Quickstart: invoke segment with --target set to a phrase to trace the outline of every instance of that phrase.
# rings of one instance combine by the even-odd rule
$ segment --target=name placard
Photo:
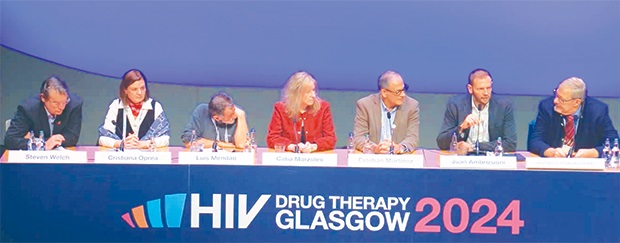
[[[12,150],[8,152],[8,157],[7,162],[14,163],[87,163],[87,155],[86,151],[73,151],[69,150],[57,151],[22,151]]]
[[[526,169],[551,169],[574,170],[605,170],[605,160],[602,158],[556,158],[534,157],[527,157],[526,160]]]
[[[255,161],[255,153],[239,152],[229,153],[231,152],[222,152],[224,153],[216,152],[179,152],[179,157],[178,164],[193,164],[216,165],[254,165]]]
[[[120,164],[171,164],[171,152],[152,152],[130,151],[121,152],[109,151],[95,151],[95,163]]]
[[[440,155],[440,168],[468,169],[517,169],[517,162],[516,157],[512,156],[469,156],[447,155]]]
[[[424,159],[423,155],[415,154],[389,155],[377,154],[348,154],[348,166],[351,167],[376,168],[423,168],[424,164]]]
[[[267,152],[262,153],[262,164],[272,166],[306,166],[329,167],[333,167],[337,166],[337,154],[304,153],[285,153]]]

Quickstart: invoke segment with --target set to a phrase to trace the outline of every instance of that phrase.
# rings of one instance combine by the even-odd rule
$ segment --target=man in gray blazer
[[[363,150],[366,141],[365,137],[368,133],[370,139],[372,152],[380,154],[384,154],[389,153],[393,140],[394,144],[394,153],[398,154],[410,152],[417,147],[419,140],[419,110],[418,101],[406,95],[408,87],[404,82],[400,74],[393,71],[387,71],[378,78],[378,85],[379,93],[372,94],[357,101],[356,104],[356,115],[354,121],[354,141],[356,149]]]
[[[458,95],[451,98],[448,102],[442,126],[436,141],[439,148],[443,150],[449,150],[452,134],[457,133],[458,148],[467,148],[469,152],[473,150],[473,145],[479,139],[480,151],[493,151],[496,145],[498,136],[502,138],[502,144],[504,151],[509,152],[515,151],[517,142],[517,137],[515,121],[513,113],[513,105],[511,101],[507,99],[492,95],[492,78],[490,73],[483,69],[475,69],[469,75],[469,82],[467,85],[468,94]]]

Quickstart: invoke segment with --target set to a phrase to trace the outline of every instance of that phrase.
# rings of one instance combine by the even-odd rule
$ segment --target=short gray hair
[[[68,96],[69,89],[66,83],[58,78],[53,76],[52,76],[43,81],[40,91],[44,98],[48,98],[49,96],[50,91],[55,91],[59,93],[60,94],[64,94]]]
[[[396,72],[391,70],[388,70],[379,76],[378,81],[378,89],[380,90],[386,88],[389,84],[390,81],[397,77],[402,79],[401,75],[400,74]]]
[[[212,96],[208,105],[208,109],[209,113],[211,116],[218,115],[223,115],[223,111],[227,108],[235,106],[233,100],[231,96],[223,92],[219,92]]]
[[[581,78],[575,77],[571,77],[562,81],[558,86],[558,87],[563,86],[565,86],[571,90],[571,98],[578,98],[582,100],[584,100],[586,95],[586,92],[587,88],[585,83]]]

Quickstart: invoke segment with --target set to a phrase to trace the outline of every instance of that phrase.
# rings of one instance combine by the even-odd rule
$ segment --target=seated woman
[[[289,78],[285,87],[282,92],[282,100],[274,104],[274,109],[270,123],[268,127],[267,144],[269,148],[273,148],[277,144],[284,144],[287,151],[295,151],[295,147],[299,146],[299,151],[307,153],[315,151],[333,150],[337,139],[335,133],[332,115],[330,109],[330,104],[317,96],[316,86],[316,82],[313,76],[306,72],[301,71],[295,73]]]
[[[150,98],[146,77],[140,70],[133,69],[128,71],[124,74],[119,87],[119,98],[114,100],[110,105],[103,124],[98,128],[99,136],[98,145],[109,147],[119,148],[123,139],[123,133],[125,133],[125,140],[124,147],[130,149],[141,149],[148,148],[152,137],[157,147],[164,147],[169,145],[169,139],[170,129],[168,120],[165,115],[162,105],[158,102]],[[127,124],[126,128],[123,124]]]

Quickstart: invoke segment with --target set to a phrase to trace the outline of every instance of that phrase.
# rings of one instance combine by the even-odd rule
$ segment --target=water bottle
[[[27,147],[28,151],[36,151],[37,149],[37,145],[35,139],[34,131],[31,130],[29,134],[30,134],[28,143]]]
[[[157,151],[157,147],[154,139],[154,136],[151,136],[149,142],[148,151],[151,152],[155,152]]]
[[[495,145],[494,152],[494,156],[503,156],[503,154],[504,150],[502,145],[502,141],[501,137],[498,137],[496,147]]]
[[[353,153],[355,152],[354,139],[354,133],[352,132],[349,133],[348,141],[347,150],[349,154]]]
[[[246,139],[244,145],[244,152],[252,152],[251,141],[251,137],[250,132],[247,132],[246,135]]]
[[[451,139],[449,150],[452,153],[456,153],[457,151],[457,146],[458,142],[456,133],[453,133]]]
[[[190,141],[190,152],[200,152],[196,141],[197,139],[196,131],[194,130],[193,129],[191,134]]]
[[[37,141],[37,150],[41,151],[45,151],[45,145],[44,132],[41,130],[39,134],[39,137]]]
[[[372,147],[372,145],[369,138],[369,134],[366,134],[365,137],[365,142],[363,150],[364,155],[365,154],[373,154]]]
[[[611,168],[611,151],[610,142],[609,138],[606,138],[604,143],[604,147],[602,150],[601,158],[604,158],[605,162],[605,167],[607,168]]]
[[[619,147],[618,138],[615,138],[613,147],[611,151],[612,155],[611,156],[611,160],[610,165],[611,163],[611,168],[618,168],[619,164],[620,149]]]
[[[251,128],[250,131],[250,138],[251,152],[252,152],[256,153],[257,149],[256,138],[256,132],[254,128]]]

